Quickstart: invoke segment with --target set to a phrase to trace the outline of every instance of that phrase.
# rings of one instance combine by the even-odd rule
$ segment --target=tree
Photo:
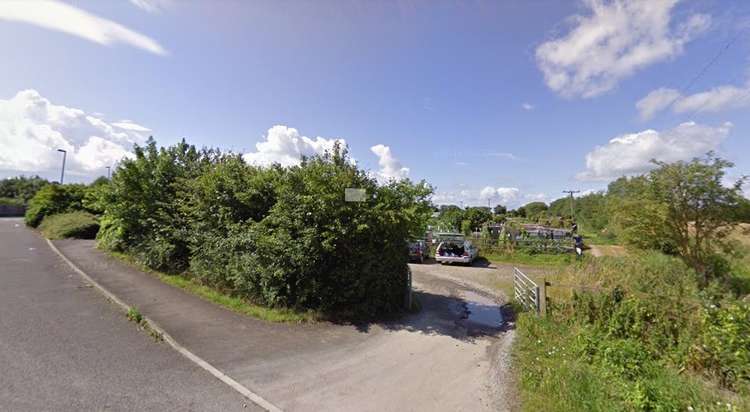
[[[464,216],[464,219],[469,221],[469,225],[470,231],[474,231],[481,228],[484,224],[492,220],[492,214],[489,207],[471,207],[466,209]]]
[[[548,210],[547,204],[543,202],[532,202],[527,204],[523,207],[525,211],[526,216],[530,219],[534,219],[539,218],[542,214]]]
[[[37,176],[28,177],[24,176],[20,176],[16,177],[8,178],[0,180],[0,197],[19,199],[24,203],[28,203],[31,198],[43,187],[49,184],[47,180]]]
[[[496,205],[494,208],[494,214],[499,215],[503,215],[507,213],[507,207],[502,205]]]
[[[721,276],[721,269],[717,262],[718,252],[731,250],[727,237],[738,221],[736,213],[743,199],[741,191],[745,178],[740,179],[729,187],[723,184],[726,169],[733,167],[733,163],[722,159],[709,152],[705,157],[686,162],[682,161],[671,163],[653,161],[658,167],[642,178],[632,179],[626,186],[623,197],[626,201],[618,208],[621,222],[632,227],[626,227],[627,239],[633,241],[635,237],[646,237],[653,236],[669,247],[701,276],[701,283],[705,286],[711,278]]]

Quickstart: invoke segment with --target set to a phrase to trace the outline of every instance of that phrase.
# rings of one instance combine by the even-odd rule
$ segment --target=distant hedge
[[[265,305],[365,315],[396,311],[402,308],[407,280],[407,239],[422,230],[431,210],[428,198],[433,189],[423,182],[395,181],[382,185],[351,162],[345,149],[336,146],[330,153],[303,160],[299,166],[258,168],[247,164],[238,155],[226,155],[213,150],[198,150],[184,142],[161,150],[151,140],[145,147],[135,147],[135,158],[123,160],[102,197],[104,212],[98,237],[101,246],[129,253],[151,268],[175,272],[187,271],[206,284]],[[345,203],[344,188],[363,188],[368,196],[363,203]]]
[[[88,239],[94,239],[99,229],[99,224],[96,217],[89,213],[81,211],[72,212],[46,216],[42,221],[39,228],[46,238],[53,239],[73,238]]]
[[[40,189],[29,202],[25,216],[25,220],[26,224],[32,227],[36,227],[41,223],[45,216],[84,209],[82,203],[86,190],[86,186],[78,184],[58,185],[60,184],[49,184]]]

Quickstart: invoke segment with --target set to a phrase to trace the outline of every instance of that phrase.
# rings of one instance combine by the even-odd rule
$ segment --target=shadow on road
[[[486,303],[422,291],[414,290],[413,297],[422,308],[418,313],[408,314],[396,319],[374,322],[361,322],[353,324],[357,330],[363,333],[368,333],[374,324],[386,330],[393,331],[406,331],[432,335],[439,335],[448,336],[458,340],[471,342],[478,338],[495,336],[513,327],[512,322],[508,322],[509,309],[493,303]]]

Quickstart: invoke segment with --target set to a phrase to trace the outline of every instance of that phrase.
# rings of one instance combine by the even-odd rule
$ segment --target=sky
[[[299,162],[300,156],[325,152],[339,139],[348,145],[352,159],[379,179],[425,180],[437,188],[433,200],[439,204],[518,206],[533,201],[550,201],[563,196],[562,190],[599,191],[619,176],[641,174],[652,168],[650,160],[684,161],[712,150],[735,163],[730,179],[750,172],[750,2],[723,0],[597,0],[455,1],[423,0],[361,1],[252,1],[144,0],[70,1],[2,0],[0,12],[0,178],[22,174],[59,179],[62,149],[67,150],[66,182],[88,182],[103,174],[151,135],[163,146],[185,139],[190,143],[240,152],[248,162],[262,166],[276,162],[286,166]]]

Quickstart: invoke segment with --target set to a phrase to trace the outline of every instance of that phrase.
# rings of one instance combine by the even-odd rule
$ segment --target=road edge
[[[233,389],[258,406],[269,412],[282,412],[282,410],[273,404],[247,388],[206,361],[190,351],[178,342],[159,325],[147,316],[143,314],[143,318],[153,330],[161,335],[166,343],[197,366],[206,371]],[[120,307],[122,311],[126,312],[131,308],[126,303],[101,285],[79,268],[62,253],[54,244],[51,240],[45,239],[50,248],[77,273],[108,299]]]

